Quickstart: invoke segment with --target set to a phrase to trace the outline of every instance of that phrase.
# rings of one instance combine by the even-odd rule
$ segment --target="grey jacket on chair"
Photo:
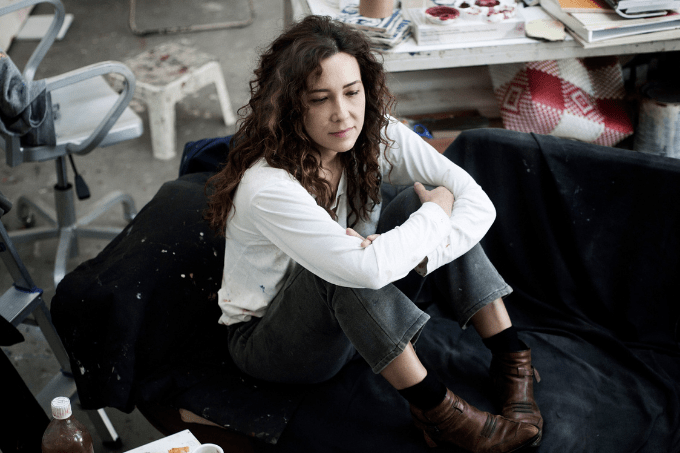
[[[41,145],[55,145],[56,141],[50,93],[46,93],[46,85],[44,81],[25,81],[22,75],[9,56],[0,51],[0,133],[15,136],[20,136],[22,145],[32,146]]]

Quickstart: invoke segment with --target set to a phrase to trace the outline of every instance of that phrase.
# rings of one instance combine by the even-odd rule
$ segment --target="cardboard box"
[[[427,19],[425,13],[425,8],[406,9],[405,17],[411,20],[413,36],[419,45],[432,44],[446,44],[479,41],[487,41],[525,37],[525,21],[521,13],[521,8],[517,11],[514,17],[497,22],[491,23],[480,20],[466,20],[461,18],[453,24],[447,25],[438,25],[430,23]]]

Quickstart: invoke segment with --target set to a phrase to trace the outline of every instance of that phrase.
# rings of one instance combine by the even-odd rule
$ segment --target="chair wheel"
[[[17,215],[22,224],[23,228],[31,228],[35,226],[36,222],[36,217],[34,213],[30,209],[28,206],[22,204],[17,207]]]

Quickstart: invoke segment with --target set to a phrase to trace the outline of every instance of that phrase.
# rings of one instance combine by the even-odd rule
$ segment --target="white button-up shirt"
[[[252,316],[262,317],[296,262],[323,279],[335,285],[378,289],[405,276],[426,258],[426,271],[420,273],[428,273],[466,253],[485,235],[495,218],[495,210],[487,195],[467,173],[440,154],[406,126],[391,118],[386,135],[395,142],[391,147],[381,149],[380,164],[383,182],[398,185],[412,184],[417,181],[427,185],[444,186],[452,192],[455,200],[450,218],[436,203],[426,202],[399,227],[382,234],[366,248],[361,247],[361,239],[346,234],[348,207],[345,174],[341,178],[337,192],[336,222],[296,180],[284,170],[270,167],[263,158],[247,170],[235,193],[233,210],[226,229],[226,244],[222,286],[218,293],[219,304],[223,314],[219,321],[227,325],[250,320]],[[361,221],[353,228],[364,237],[375,232],[380,212],[378,204],[367,221]]]

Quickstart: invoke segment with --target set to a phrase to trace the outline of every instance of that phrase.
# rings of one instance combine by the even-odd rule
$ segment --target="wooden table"
[[[469,43],[418,46],[412,37],[389,51],[382,51],[385,67],[390,74],[390,87],[398,98],[406,96],[406,104],[399,100],[407,113],[423,113],[420,106],[434,104],[434,111],[442,111],[447,109],[476,108],[481,111],[493,109],[492,91],[486,65],[516,63],[532,61],[597,56],[616,55],[620,56],[680,50],[680,29],[657,34],[654,41],[642,43],[615,45],[606,44],[598,47],[585,48],[571,37],[559,42],[546,42],[528,38],[508,39]],[[284,0],[284,17],[286,24],[312,14],[308,3],[325,0]],[[456,99],[449,104],[442,102],[443,98]],[[410,98],[415,101],[408,106]]]

